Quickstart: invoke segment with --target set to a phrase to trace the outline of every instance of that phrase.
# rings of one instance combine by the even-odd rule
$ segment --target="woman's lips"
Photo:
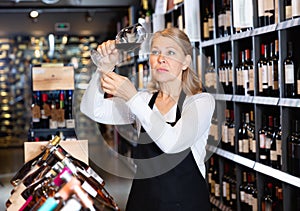
[[[168,70],[163,68],[158,68],[157,71],[160,72],[168,72]]]

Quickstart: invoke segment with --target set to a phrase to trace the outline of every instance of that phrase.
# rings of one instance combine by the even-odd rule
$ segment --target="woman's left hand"
[[[133,97],[137,92],[136,88],[135,87],[128,78],[117,74],[114,72],[110,72],[103,74],[103,76],[101,78],[101,86],[103,91],[114,96],[122,98],[126,101],[127,101]]]

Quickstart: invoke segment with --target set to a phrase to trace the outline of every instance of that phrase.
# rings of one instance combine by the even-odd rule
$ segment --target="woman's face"
[[[153,39],[152,44],[149,60],[152,73],[152,77],[159,82],[165,82],[172,81],[176,79],[181,80],[182,71],[188,67],[190,60],[189,61],[190,56],[185,56],[183,51],[177,43],[170,38],[160,36]]]

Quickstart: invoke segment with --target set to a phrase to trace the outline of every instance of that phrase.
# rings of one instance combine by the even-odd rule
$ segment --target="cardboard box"
[[[69,154],[78,159],[89,165],[88,146],[88,140],[71,140],[67,141],[62,141],[60,142],[60,146],[68,152]],[[25,142],[24,145],[24,162],[26,162],[30,160],[40,154],[43,148],[48,142],[46,141],[43,141],[39,142]]]

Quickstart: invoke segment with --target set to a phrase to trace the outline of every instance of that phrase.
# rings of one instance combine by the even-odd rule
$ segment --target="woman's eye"
[[[158,53],[160,52],[156,50],[152,50],[151,53],[151,54],[156,55],[160,54]]]
[[[168,50],[168,55],[175,55],[175,52],[170,50],[169,52]]]

